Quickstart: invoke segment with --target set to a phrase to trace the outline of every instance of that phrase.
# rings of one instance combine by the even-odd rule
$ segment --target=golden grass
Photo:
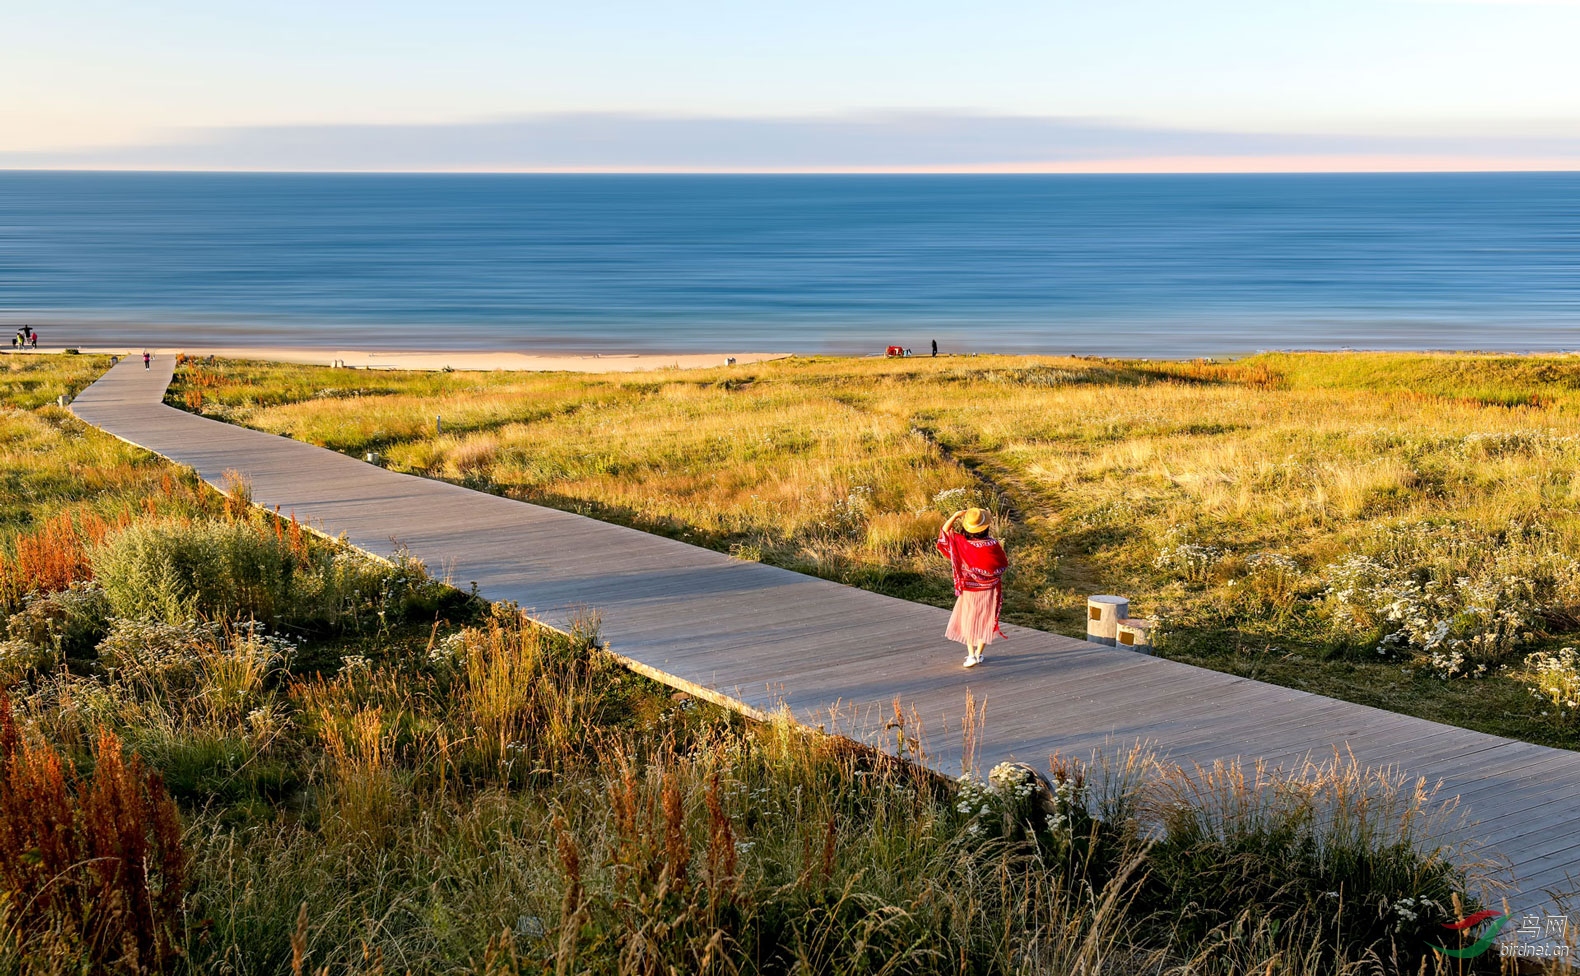
[[[1271,644],[1325,648],[1335,639],[1316,610],[1327,566],[1378,546],[1390,527],[1450,521],[1482,535],[1515,523],[1540,523],[1569,558],[1580,557],[1580,450],[1574,418],[1580,407],[1580,364],[1564,358],[1382,354],[1280,355],[1233,363],[1148,363],[1036,357],[977,357],[900,360],[805,359],[683,373],[593,376],[557,374],[378,374],[304,367],[223,365],[235,382],[210,398],[204,410],[264,429],[357,453],[377,449],[390,466],[636,526],[727,551],[941,605],[952,599],[944,566],[931,552],[930,538],[946,511],[974,502],[996,510],[1013,558],[1005,611],[1014,622],[1080,634],[1084,597],[1093,592],[1125,592],[1137,613],[1159,615],[1176,638],[1174,653],[1215,666],[1225,626]],[[1267,552],[1295,561],[1301,583],[1261,612],[1235,596],[1248,560]],[[1156,565],[1161,551],[1180,539],[1228,550],[1220,570],[1189,580]],[[1318,689],[1367,700],[1375,673],[1331,683],[1332,669],[1315,678]],[[1459,707],[1458,701],[1415,711],[1442,718]],[[1542,738],[1488,718],[1495,730]],[[1519,696],[1498,695],[1501,713]],[[1406,694],[1386,706],[1411,708]]]
[[[1195,525],[1226,541],[1323,557],[1375,519],[1453,516],[1489,525],[1532,514],[1572,523],[1564,505],[1579,494],[1568,402],[1512,409],[1351,390],[1268,390],[1235,385],[1155,381],[1106,383],[1030,386],[1007,382],[1004,370],[1087,370],[1084,360],[981,359],[900,362],[825,361],[758,365],[747,383],[724,371],[653,379],[512,376],[450,379],[456,390],[421,410],[401,396],[301,403],[238,412],[251,425],[325,443],[371,429],[392,466],[454,479],[483,478],[514,493],[620,511],[631,521],[794,540],[827,528],[832,516],[858,508],[866,520],[937,515],[933,495],[950,487],[1002,488],[1017,496],[1011,538],[1036,524],[1042,538],[1064,549],[1083,516],[1124,514],[1125,548],[1177,525]],[[540,399],[540,387],[557,405],[538,419],[489,420],[481,429],[432,437],[430,426],[397,421],[392,412],[499,418],[509,414],[503,403]],[[884,556],[892,552],[893,533],[880,527],[871,539]],[[844,554],[860,562],[865,535]],[[985,478],[960,465],[966,457]]]

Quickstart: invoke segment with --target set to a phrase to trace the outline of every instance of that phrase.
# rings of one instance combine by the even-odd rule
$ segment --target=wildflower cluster
[[[940,490],[932,496],[932,502],[937,511],[947,514],[970,507],[986,507],[987,503],[981,491],[974,487],[962,486]]]
[[[859,485],[850,489],[846,496],[835,500],[830,507],[823,521],[824,527],[837,534],[848,534],[864,530],[872,510],[874,491],[870,486]]]
[[[103,635],[111,611],[102,589],[92,581],[76,581],[62,589],[51,592],[31,592],[22,597],[20,610],[5,620],[4,633],[12,639],[11,655],[36,658],[41,669],[51,667],[64,657],[91,656],[93,646]]]
[[[1035,773],[1021,763],[1001,762],[990,771],[988,781],[994,793],[1004,798],[1016,801],[1025,801],[1036,791]]]
[[[468,637],[465,631],[456,631],[434,642],[427,652],[428,664],[436,667],[455,666],[464,659],[467,649]]]
[[[1051,782],[1025,763],[1003,761],[991,769],[985,783],[966,775],[959,780],[955,809],[967,819],[965,829],[969,835],[1036,838],[1059,845],[1067,844],[1090,824],[1084,771],[1079,764],[1054,757],[1052,762],[1053,778]]]
[[[253,744],[261,750],[285,733],[291,725],[290,712],[287,706],[277,701],[271,701],[259,705],[246,713],[243,722]]]
[[[45,671],[54,666],[55,660],[53,653],[49,649],[39,647],[27,641],[12,638],[0,640],[0,683],[9,686],[21,680],[24,676]]]
[[[1053,808],[1046,817],[1048,832],[1057,837],[1071,839],[1078,830],[1083,830],[1092,820],[1087,808],[1086,769],[1076,760],[1055,756],[1048,762],[1053,774]]]
[[[985,784],[967,775],[960,779],[955,809],[969,818],[966,828],[968,834],[998,836],[1018,833],[1027,825],[1035,826],[1031,813],[1034,795],[1043,790],[1040,778],[1031,767],[1016,762],[1001,762],[990,771]]]
[[[1551,705],[1560,719],[1571,720],[1580,715],[1580,661],[1574,647],[1565,647],[1555,654],[1537,653],[1526,657],[1527,673],[1526,678],[1533,696]]]
[[[111,623],[109,632],[98,647],[100,664],[127,683],[154,684],[171,689],[190,687],[199,680],[203,648],[223,644],[223,628],[217,624],[190,620],[180,624],[171,624],[156,620],[117,618]]]
[[[408,617],[413,606],[435,601],[443,591],[445,585],[429,576],[425,564],[402,546],[395,554],[388,568],[376,574],[376,592],[374,608],[381,627],[387,627]]]
[[[1409,896],[1393,901],[1389,906],[1394,932],[1412,932],[1420,928],[1423,918],[1430,919],[1444,914],[1442,906],[1437,902],[1425,896]]]
[[[1184,577],[1187,582],[1194,584],[1202,584],[1208,581],[1215,567],[1228,555],[1227,550],[1214,546],[1182,541],[1164,546],[1154,561],[1154,567],[1173,571]]]
[[[297,650],[296,642],[282,635],[270,633],[262,623],[257,621],[240,621],[230,626],[222,646],[232,656],[244,655],[254,659],[266,670],[278,670],[289,666]]]
[[[1532,637],[1529,629],[1539,606],[1532,581],[1522,577],[1459,576],[1449,580],[1420,579],[1406,567],[1392,567],[1366,556],[1351,556],[1327,569],[1328,595],[1335,612],[1348,621],[1372,623],[1384,630],[1375,650],[1384,657],[1408,650],[1424,653],[1434,670],[1444,677],[1484,675],[1507,652]]]
[[[1482,457],[1491,458],[1511,456],[1527,456],[1546,451],[1561,451],[1577,442],[1575,436],[1559,434],[1555,428],[1508,431],[1473,432],[1462,437],[1455,447],[1455,453],[1462,457]]]
[[[933,497],[933,501],[942,508],[951,511],[967,506],[969,498],[970,489],[962,487],[939,490]]]
[[[958,782],[956,810],[969,819],[965,829],[973,836],[981,835],[983,831],[983,818],[994,812],[995,804],[993,791],[968,773],[961,776]]]
[[[1516,648],[1532,640],[1543,615],[1570,612],[1580,596],[1580,564],[1566,557],[1542,527],[1513,525],[1501,533],[1482,533],[1451,524],[1396,527],[1370,545],[1374,553],[1352,555],[1323,569],[1327,615],[1342,630],[1369,634],[1379,655],[1416,652],[1442,677],[1481,677],[1505,665]]]
[[[1246,564],[1249,570],[1254,573],[1299,573],[1299,564],[1295,559],[1285,554],[1263,551],[1254,554],[1246,558]]]

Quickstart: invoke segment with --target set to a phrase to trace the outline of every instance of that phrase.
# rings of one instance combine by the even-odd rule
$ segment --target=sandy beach
[[[789,357],[790,353],[646,354],[530,354],[514,352],[466,350],[454,351],[362,351],[293,347],[255,346],[172,346],[146,349],[155,356],[177,355],[297,363],[361,369],[491,371],[633,372],[666,369],[688,369],[756,363]],[[143,348],[107,347],[78,347],[80,353],[141,356]],[[61,347],[39,348],[36,353],[63,352]],[[4,350],[8,353],[28,355],[36,350]]]

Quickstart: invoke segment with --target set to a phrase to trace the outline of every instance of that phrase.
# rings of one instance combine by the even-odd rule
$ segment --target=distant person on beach
[[[931,340],[931,356],[936,357],[938,353],[938,345],[936,340]]]
[[[150,369],[150,365],[151,357],[149,353],[145,351],[142,356],[145,367],[145,371],[146,370]]]
[[[29,341],[30,347],[36,350],[38,345],[39,333],[35,330],[30,330]]]
[[[971,508],[953,513],[942,527],[936,544],[939,552],[950,560],[954,587],[957,600],[945,632],[946,639],[966,644],[968,653],[963,666],[969,668],[982,663],[984,647],[995,639],[1005,637],[1000,628],[1003,575],[1007,568],[1007,557],[1000,542],[990,536],[990,517],[984,509]]]

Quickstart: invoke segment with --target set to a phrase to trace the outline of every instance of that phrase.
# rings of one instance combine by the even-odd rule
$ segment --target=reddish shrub
[[[11,603],[30,591],[50,592],[65,589],[74,582],[92,579],[90,550],[101,541],[110,527],[110,523],[92,512],[82,512],[75,517],[70,513],[63,513],[47,521],[36,532],[18,537],[15,544],[16,556],[8,561],[0,554],[0,595]]]
[[[0,692],[0,895],[17,913],[9,922],[21,945],[51,956],[67,956],[89,964],[94,972],[160,972],[179,952],[177,942],[189,866],[178,813],[158,774],[147,771],[137,755],[125,758],[118,738],[101,729],[92,777],[80,777],[52,746],[25,741],[14,724],[9,698]]]

